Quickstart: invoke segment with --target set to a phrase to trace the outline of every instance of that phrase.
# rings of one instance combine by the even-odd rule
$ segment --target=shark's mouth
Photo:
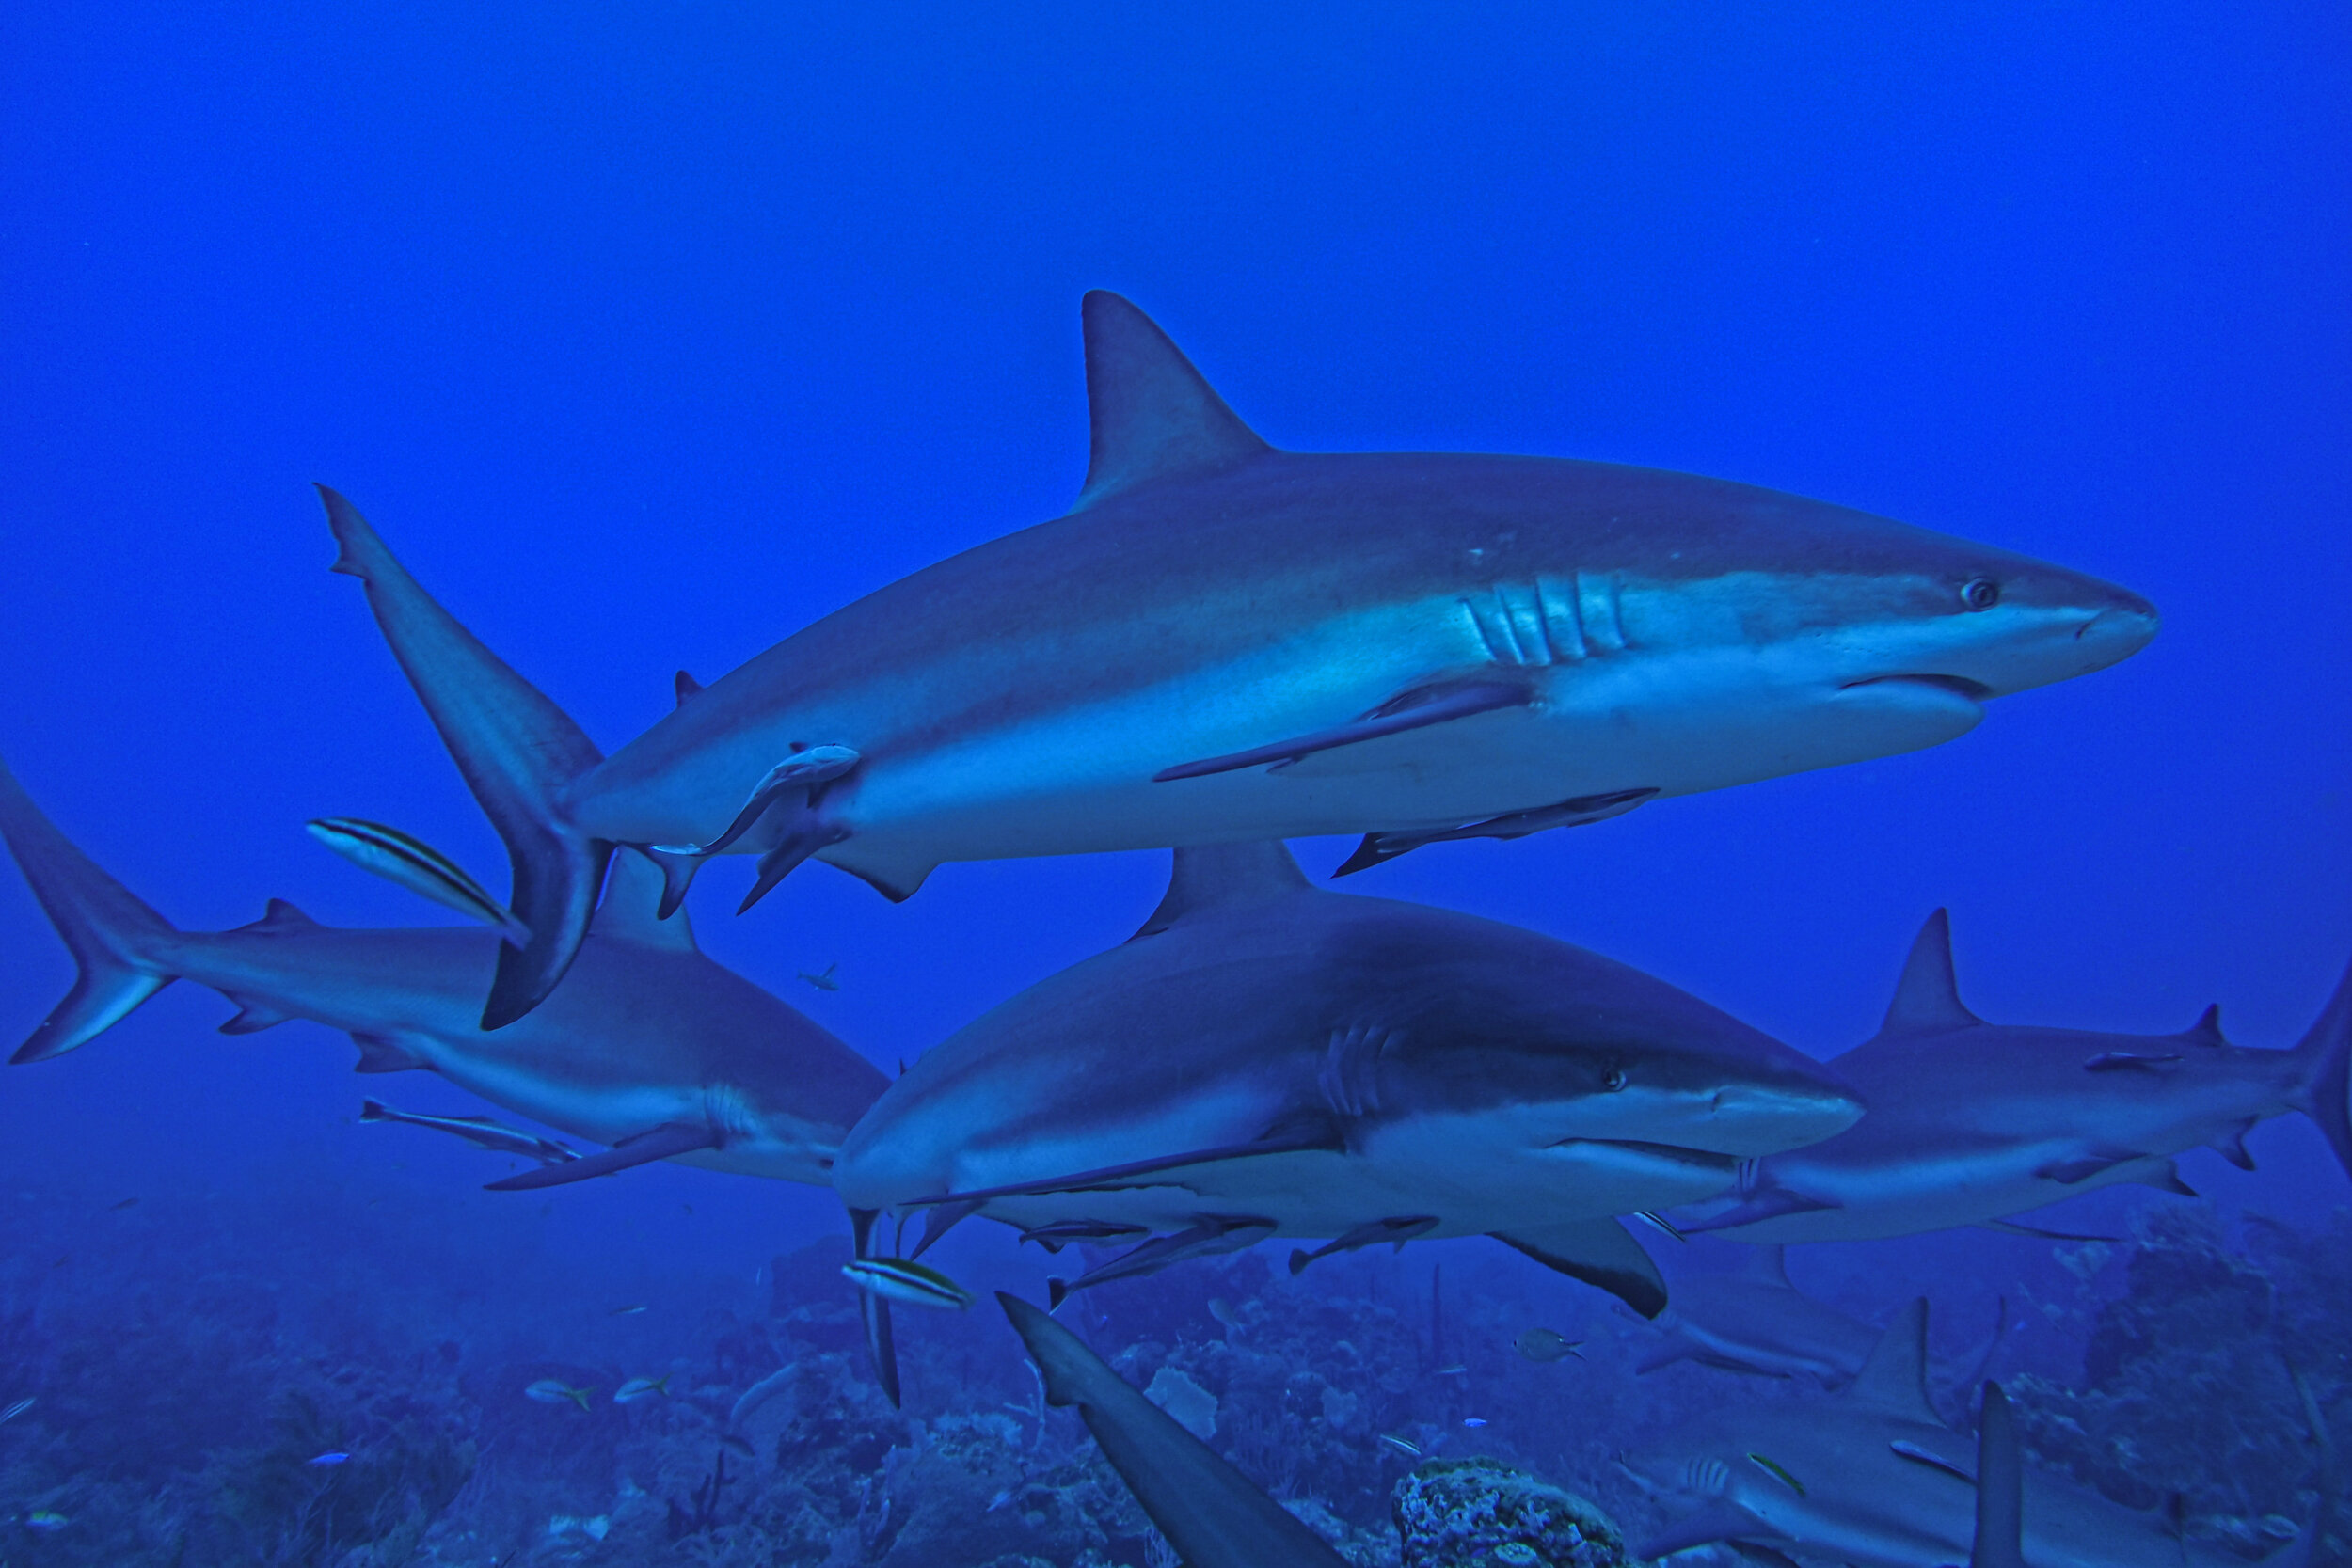
[[[1866,687],[1899,683],[1921,686],[1947,692],[1972,702],[1982,703],[1993,695],[1992,689],[1985,684],[1962,676],[1925,673],[1902,673],[1867,678],[1845,683],[1839,689],[1850,690]]]

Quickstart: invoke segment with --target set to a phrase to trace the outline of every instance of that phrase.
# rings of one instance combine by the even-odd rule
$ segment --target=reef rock
[[[1621,1531],[1597,1506],[1494,1459],[1427,1460],[1398,1482],[1392,1496],[1392,1513],[1401,1536],[1403,1568],[1621,1568],[1631,1563]]]

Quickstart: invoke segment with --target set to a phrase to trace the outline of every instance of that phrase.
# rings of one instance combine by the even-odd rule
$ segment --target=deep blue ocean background
[[[21,0],[0,15],[0,752],[66,832],[171,920],[206,930],[253,920],[271,895],[344,925],[419,925],[442,917],[320,851],[300,824],[321,814],[400,824],[502,886],[502,857],[370,622],[358,587],[333,576],[310,481],[348,493],[410,565],[491,646],[612,749],[660,718],[681,666],[708,681],[828,610],[942,556],[1058,514],[1075,494],[1087,454],[1076,301],[1091,286],[1136,300],[1269,441],[1302,450],[1464,449],[1606,458],[1794,490],[2013,547],[2148,595],[2166,617],[2146,652],[2112,671],[1996,703],[1979,731],[1936,750],[1645,809],[1515,843],[1441,845],[1357,879],[1349,890],[1422,899],[1533,927],[1641,967],[1826,1056],[1867,1036],[1921,916],[1953,910],[1961,983],[1994,1021],[2184,1028],[2217,1000],[2234,1039],[2283,1045],[2305,1029],[2352,950],[2352,18],[2316,5],[957,7],[115,5]],[[73,1368],[45,1360],[42,1437],[134,1491],[238,1442],[244,1389],[168,1442],[180,1396],[129,1408],[125,1391],[184,1376],[200,1314],[253,1304],[263,1338],[377,1366],[448,1345],[468,1371],[543,1362],[625,1374],[707,1354],[714,1324],[767,1309],[777,1258],[843,1227],[830,1194],[662,1165],[545,1196],[482,1194],[500,1161],[427,1134],[354,1120],[363,1090],[443,1113],[487,1109],[433,1080],[354,1079],[348,1043],[306,1022],[246,1039],[216,1037],[216,996],[176,986],[110,1036],[0,1079],[0,1233],[9,1312],[153,1298],[146,1318],[92,1322],[113,1351],[105,1404],[74,1407]],[[994,1003],[1126,935],[1159,896],[1164,853],[948,866],[898,907],[813,866],[739,921],[748,862],[711,871],[696,900],[703,944],[891,1069]],[[2079,1374],[2080,1329],[2123,1286],[2048,1243],[1980,1233],[1806,1251],[1799,1280],[1857,1313],[1925,1291],[1957,1343],[2022,1290],[2056,1307],[2005,1353],[2054,1379]],[[1584,1327],[1624,1383],[1606,1301],[1477,1243],[1413,1248],[1295,1288],[1420,1302],[1441,1260],[1461,1311]],[[2266,1123],[2252,1140],[2260,1170],[2199,1152],[2183,1167],[2224,1223],[2244,1211],[2317,1237],[2348,1188],[2307,1123]],[[0,1045],[30,1032],[72,979],[61,946],[19,881],[0,875]],[[942,1253],[966,1284],[1035,1291],[1041,1260],[961,1231]],[[955,1336],[1018,1398],[1019,1347],[993,1314],[918,1328]],[[1599,1400],[1550,1415],[1597,1450],[1620,1446],[1640,1406]],[[1492,1441],[1563,1484],[1593,1485],[1550,1430]],[[2088,1227],[2181,1204],[2126,1188],[2049,1214]],[[0,1539],[0,1560],[95,1561],[68,1533]],[[167,1372],[120,1374],[120,1341],[152,1338]],[[1713,1397],[1687,1367],[1644,1385],[1663,1400]],[[555,1551],[539,1534],[414,1561]],[[909,1413],[935,1417],[954,1395],[911,1374]],[[1311,870],[1337,862],[1339,841],[1298,846]]]

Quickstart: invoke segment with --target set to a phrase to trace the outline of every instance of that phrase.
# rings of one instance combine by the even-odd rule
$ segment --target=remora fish
[[[1339,1568],[1345,1560],[1304,1525],[1142,1393],[1120,1378],[1072,1333],[1029,1303],[1001,1292],[996,1297],[1041,1370],[1047,1402],[1062,1407],[1074,1405],[1106,1458],[1182,1561],[1192,1568]]]
[[[2224,1040],[2215,1008],[2179,1036],[2138,1036],[1984,1022],[1963,1005],[1955,986],[1947,913],[1937,910],[1917,937],[1880,1034],[1831,1063],[1860,1094],[1871,1114],[1848,1132],[1803,1149],[1764,1157],[1743,1175],[1743,1191],[1721,1209],[1674,1216],[1679,1228],[1760,1243],[1862,1240],[1993,1222],[2106,1185],[2135,1181],[2185,1194],[2171,1157],[2204,1145],[2250,1168],[2242,1138],[2261,1119],[2296,1111],[2312,1119],[2347,1172],[2352,1172],[2352,966],[2301,1042],[2290,1050],[2242,1049]]]
[[[1243,424],[1163,333],[1125,299],[1094,292],[1083,306],[1091,443],[1087,483],[1070,514],[938,562],[822,619],[711,685],[608,760],[479,645],[431,635],[405,664],[470,776],[495,781],[529,946],[504,954],[485,1022],[503,1025],[548,994],[577,944],[603,861],[619,843],[663,849],[677,895],[700,861],[718,852],[762,856],[755,898],[805,858],[819,856],[902,899],[941,862],[1366,832],[1353,869],[1439,838],[1516,835],[1616,816],[1641,802],[1928,747],[1973,728],[1987,699],[2099,670],[2143,646],[2157,626],[2153,608],[2125,590],[2020,556],[1815,500],[1695,476],[1585,462],[1461,454],[1306,454],[1274,450]],[[342,571],[363,578],[379,619],[421,625],[438,613],[347,501],[326,491]]]
[[[1661,980],[1537,933],[1425,906],[1340,895],[1311,888],[1281,844],[1179,848],[1168,893],[1136,938],[1028,989],[928,1052],[886,1091],[844,1142],[834,1185],[854,1214],[931,1210],[925,1243],[963,1215],[981,1212],[1034,1234],[1140,1227],[1167,1233],[1128,1256],[1153,1260],[1274,1235],[1382,1241],[1488,1233],[1651,1314],[1665,1302],[1656,1269],[1613,1217],[1661,1202],[1665,1194],[1722,1191],[1741,1158],[1821,1138],[1851,1123],[1861,1108],[1819,1065]]]
[[[1809,1378],[1833,1390],[1852,1381],[1882,1337],[1882,1330],[1804,1295],[1788,1279],[1782,1246],[1758,1245],[1739,1250],[1736,1268],[1719,1273],[1677,1275],[1671,1283],[1671,1306],[1652,1324],[1666,1340],[1634,1369],[1640,1374],[1685,1360],[1725,1370],[1764,1376]],[[1952,1382],[1963,1390],[1977,1386],[2005,1327],[2006,1312],[1970,1370],[1956,1374]]]
[[[1977,1445],[1947,1427],[1929,1403],[1924,1377],[1927,1306],[1921,1299],[1899,1315],[1854,1382],[1842,1393],[1814,1402],[1718,1407],[1621,1459],[1620,1464],[1647,1492],[1691,1510],[1633,1553],[1645,1560],[1715,1542],[1734,1542],[1859,1568],[1932,1568],[1968,1560],[1978,1513]],[[2021,1478],[2024,1556],[2027,1562],[2094,1568],[2221,1568],[2241,1560],[2187,1544],[2142,1515],[2054,1478],[2028,1471]]]
[[[373,1099],[364,1100],[359,1121],[400,1124],[445,1132],[487,1150],[529,1157],[548,1164],[578,1160],[578,1152],[556,1141],[507,1127],[485,1117],[432,1116],[404,1112]]]
[[[325,927],[279,900],[254,925],[218,933],[180,932],[71,845],[0,765],[0,834],[79,966],[74,988],[10,1059],[21,1064],[56,1056],[98,1036],[173,979],[186,978],[221,992],[241,1009],[221,1028],[241,1036],[298,1017],[352,1034],[363,1073],[426,1069],[498,1105],[564,1132],[619,1147],[492,1183],[499,1188],[575,1180],[661,1158],[738,1173],[826,1184],[839,1139],[884,1085],[881,1072],[813,1022],[697,951],[686,922],[654,918],[660,876],[636,856],[623,858],[564,996],[519,1028],[489,1037],[477,1027],[479,990],[492,971],[495,934],[461,927],[362,930]]]

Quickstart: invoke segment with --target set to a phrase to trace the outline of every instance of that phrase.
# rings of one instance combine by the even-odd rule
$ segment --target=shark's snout
[[[2160,618],[2153,604],[2126,591],[2115,590],[2116,602],[2094,611],[2075,630],[2074,637],[2088,654],[2099,659],[2094,668],[2117,662],[2144,647],[2153,638],[2160,626]]]
[[[1862,1102],[1848,1090],[1827,1082],[1815,1083],[1731,1085],[1721,1088],[1680,1135],[1686,1146],[1715,1153],[1751,1157],[1804,1147],[1831,1137],[1853,1125],[1865,1114]]]

